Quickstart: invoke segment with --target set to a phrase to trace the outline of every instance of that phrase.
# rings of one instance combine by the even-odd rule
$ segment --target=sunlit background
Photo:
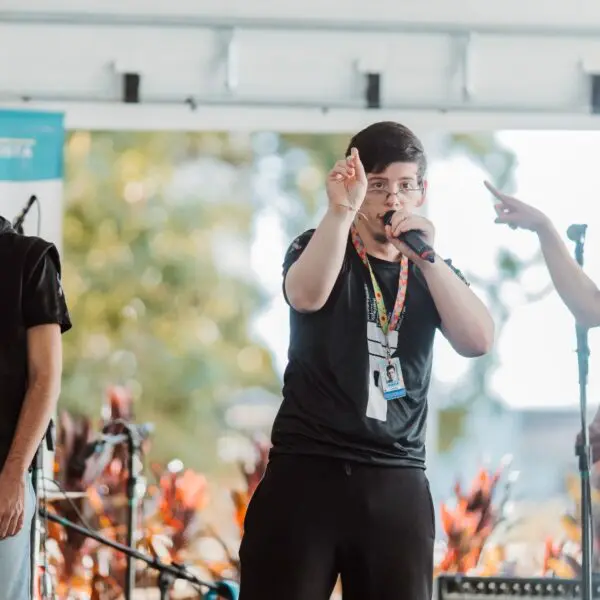
[[[578,379],[574,322],[554,292],[548,290],[544,297],[528,302],[526,296],[547,289],[549,278],[543,264],[538,264],[522,280],[522,286],[507,285],[504,297],[512,313],[497,347],[499,367],[493,377],[492,388],[508,406],[520,408],[575,407],[579,402]],[[600,208],[594,193],[600,179],[600,173],[596,168],[596,154],[600,149],[600,134],[592,132],[497,132],[497,140],[515,154],[517,163],[514,175],[514,185],[507,191],[549,214],[567,242],[566,229],[572,222],[589,224],[585,257],[585,268],[593,278],[600,274]],[[498,277],[495,261],[499,248],[509,248],[524,260],[534,256],[539,246],[535,237],[529,232],[511,231],[494,223],[493,200],[482,184],[490,174],[464,155],[448,158],[436,157],[429,171],[429,197],[426,211],[436,226],[437,250],[463,270],[485,280]],[[283,232],[275,210],[266,209],[256,222],[256,238],[252,247],[252,266],[259,280],[271,297],[271,306],[256,320],[256,330],[272,351],[280,374],[286,366],[288,336],[288,309],[281,295],[281,259],[289,241]],[[438,335],[435,360],[435,375],[442,382],[452,384],[465,374],[470,360],[459,357],[442,338]],[[597,362],[592,351],[590,371],[590,400],[598,397]],[[596,333],[592,330],[590,340],[593,349]]]
[[[323,178],[351,136],[296,136],[265,132],[253,134],[116,134],[76,132],[67,140],[67,209],[64,228],[65,282],[75,322],[84,324],[65,339],[67,362],[63,404],[88,411],[102,404],[105,386],[120,385],[132,391],[137,419],[159,420],[162,430],[153,446],[153,455],[165,459],[182,458],[185,464],[220,474],[253,450],[248,438],[258,432],[266,438],[280,401],[281,381],[287,358],[289,312],[281,293],[283,255],[294,236],[317,225],[325,209]],[[576,433],[579,396],[574,321],[552,290],[535,235],[494,224],[493,200],[482,184],[486,178],[549,214],[562,234],[573,221],[589,224],[585,266],[593,277],[598,268],[599,215],[590,191],[594,189],[594,147],[600,147],[600,135],[581,132],[491,132],[484,134],[424,134],[430,152],[429,197],[424,209],[436,226],[436,249],[460,268],[493,311],[499,333],[493,355],[476,361],[459,357],[440,334],[436,341],[428,447],[433,490],[440,501],[449,493],[457,474],[451,467],[460,459],[467,473],[512,454],[515,468],[525,473],[514,489],[528,497],[562,493],[564,473],[574,466],[573,440]],[[594,402],[598,386],[592,331],[589,398]],[[545,424],[546,419],[557,420],[558,430]],[[544,450],[552,440],[554,452]]]
[[[78,130],[67,137],[66,211],[64,221],[64,279],[75,328],[65,339],[65,375],[61,407],[75,414],[100,415],[109,388],[117,386],[132,399],[133,419],[157,426],[149,448],[151,460],[175,471],[191,470],[208,478],[213,501],[203,509],[227,536],[231,534],[230,488],[239,488],[239,464],[255,465],[258,444],[266,443],[279,403],[289,335],[289,313],[281,292],[283,255],[294,236],[317,225],[326,207],[323,178],[352,135],[285,135],[270,131],[251,134],[92,133]],[[457,480],[467,487],[481,469],[493,471],[504,464],[502,515],[519,524],[509,556],[531,556],[536,565],[546,536],[561,536],[561,515],[571,509],[569,494],[576,476],[575,437],[579,427],[579,393],[574,321],[553,290],[534,235],[494,224],[493,200],[482,184],[486,179],[546,212],[563,235],[571,223],[589,224],[584,266],[593,278],[599,276],[600,215],[594,201],[596,149],[600,151],[600,134],[583,132],[499,132],[422,135],[430,155],[429,196],[424,210],[436,227],[436,249],[460,268],[491,309],[497,324],[497,343],[492,355],[476,360],[459,358],[440,334],[436,340],[428,435],[428,469],[435,504],[455,507],[454,488]],[[590,411],[595,410],[598,388],[596,348],[598,337],[592,330],[589,388]],[[438,513],[439,561],[445,550],[443,513]],[[221,556],[205,539],[203,547],[208,556]]]
[[[79,473],[82,450],[118,420],[154,426],[141,448],[137,547],[171,561],[192,563],[206,579],[239,578],[238,550],[246,507],[267,466],[270,430],[280,403],[289,337],[289,310],[282,297],[282,261],[288,245],[299,233],[317,226],[326,206],[324,178],[358,129],[376,120],[400,120],[422,138],[429,156],[428,198],[423,210],[436,226],[436,250],[462,271],[493,313],[498,337],[492,354],[478,359],[459,358],[440,334],[436,339],[428,425],[428,475],[436,510],[436,572],[576,576],[579,568],[579,496],[575,440],[580,424],[575,322],[552,288],[535,235],[494,224],[493,198],[483,185],[484,180],[548,213],[572,253],[565,231],[573,223],[588,224],[584,269],[600,284],[599,129],[600,100],[592,92],[600,82],[597,62],[600,9],[592,0],[578,0],[576,8],[534,0],[498,3],[452,2],[298,3],[226,0],[211,5],[184,0],[110,3],[88,0],[76,7],[62,1],[6,0],[0,11],[0,50],[17,61],[0,73],[0,213],[12,220],[32,193],[40,200],[26,218],[26,233],[41,233],[60,247],[65,291],[74,327],[64,338],[64,375],[57,422],[58,450],[48,461],[48,478],[77,496],[75,508],[63,498],[52,506],[65,517],[90,524],[110,538],[124,542],[125,448],[92,453]],[[62,597],[88,598],[98,580],[119,597],[124,562],[56,529],[44,550]],[[25,179],[21,171],[4,176],[5,162],[22,152],[25,163],[37,154],[29,139],[39,109],[54,124],[42,126],[38,143],[59,123],[60,146],[51,161],[52,177]],[[594,415],[600,399],[600,332],[590,331],[589,414]],[[155,587],[155,576],[140,568],[138,587]],[[381,78],[375,100],[367,90],[374,75]],[[483,499],[473,514],[466,497]],[[30,120],[22,132],[15,124],[25,114]],[[472,530],[478,518],[484,534]]]

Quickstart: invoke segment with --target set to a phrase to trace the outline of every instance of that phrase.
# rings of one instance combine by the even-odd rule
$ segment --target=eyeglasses
[[[389,191],[388,187],[380,182],[376,182],[368,186],[367,192],[371,197],[387,201],[390,196],[395,196],[400,199],[413,200],[421,196],[423,191],[421,187],[411,183],[407,182],[402,183],[400,187],[397,191]]]

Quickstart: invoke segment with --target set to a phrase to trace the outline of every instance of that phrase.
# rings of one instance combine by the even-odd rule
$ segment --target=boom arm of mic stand
[[[82,527],[64,518],[49,512],[45,508],[40,508],[38,512],[41,518],[54,522],[94,540],[101,544],[145,563],[150,567],[162,574],[163,573],[175,579],[185,580],[200,588],[206,588],[215,598],[214,594],[220,595],[228,600],[237,600],[236,591],[234,586],[230,586],[225,582],[217,584],[210,584],[199,579],[194,575],[190,573],[182,566],[174,564],[167,564],[127,546],[108,539],[84,527]],[[232,592],[231,596],[228,598],[224,595],[229,588]]]

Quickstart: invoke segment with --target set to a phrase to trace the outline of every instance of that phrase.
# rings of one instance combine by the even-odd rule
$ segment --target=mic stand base
[[[129,427],[125,426],[125,432],[127,439],[127,447],[128,455],[127,466],[128,474],[126,486],[127,502],[127,530],[126,545],[130,547],[134,547],[135,539],[134,541],[136,507],[137,467],[136,465],[137,453],[140,447],[140,443],[134,431]],[[125,591],[125,600],[131,600],[136,581],[136,572],[134,560],[131,555],[126,555]]]
[[[582,540],[582,560],[581,583],[581,596],[582,600],[592,600],[593,560],[593,526],[591,490],[590,468],[591,460],[591,446],[582,444],[578,446],[576,452],[578,455],[581,486],[581,518]],[[585,414],[582,408],[582,415]],[[587,423],[583,423],[587,428]]]

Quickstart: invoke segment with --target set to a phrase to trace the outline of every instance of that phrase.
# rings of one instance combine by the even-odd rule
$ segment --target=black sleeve
[[[284,299],[288,305],[290,304],[285,289],[285,280],[289,269],[298,259],[308,244],[314,232],[314,229],[307,231],[295,238],[288,248],[285,255],[283,265],[283,280],[282,287]]]
[[[296,238],[294,240],[289,246],[284,258],[283,267],[284,280],[289,269],[298,259],[308,244],[315,230],[311,229],[303,233]]]
[[[297,237],[290,245],[285,255],[283,266],[283,293],[286,303],[290,304],[285,291],[285,279],[290,268],[298,259],[309,243],[315,231],[314,229],[306,231]],[[328,307],[332,307],[335,303],[343,280],[349,269],[347,254],[346,254],[338,277],[331,293],[325,305],[322,310]]]
[[[44,324],[60,324],[62,334],[72,327],[61,282],[59,270],[50,253],[46,253],[37,263],[27,277],[24,285],[22,297],[22,308],[25,327],[29,328]]]

